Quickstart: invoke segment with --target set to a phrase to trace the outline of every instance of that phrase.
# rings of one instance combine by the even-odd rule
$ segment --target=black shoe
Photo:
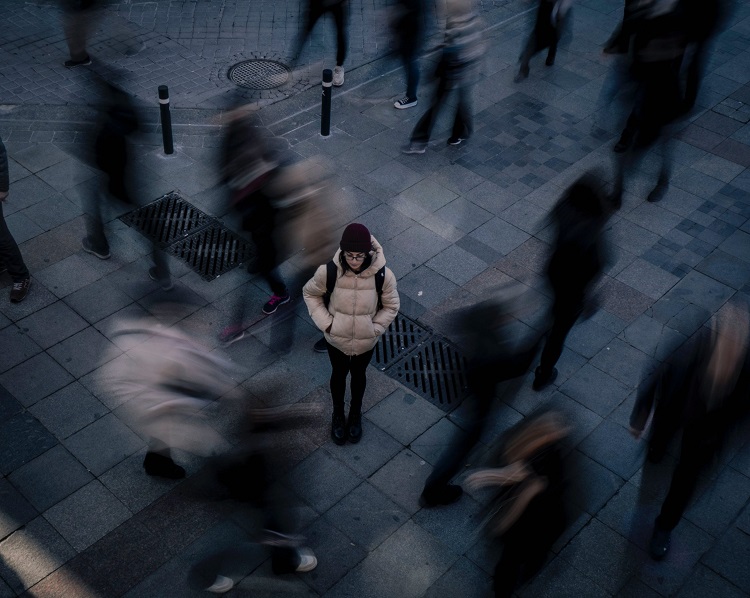
[[[169,291],[174,288],[174,284],[170,275],[164,278],[160,277],[158,269],[154,266],[149,269],[148,274],[150,279],[159,283],[160,286],[163,291]]]
[[[670,547],[670,541],[671,531],[664,530],[655,525],[653,533],[650,541],[649,552],[652,559],[659,561],[665,557]]]
[[[84,59],[76,61],[71,59],[64,62],[64,66],[67,68],[72,68],[80,66],[87,66],[92,64],[91,58],[88,56]]]
[[[362,435],[361,414],[353,414],[350,412],[346,428],[346,432],[349,442],[357,444],[361,439]]]
[[[171,458],[154,452],[147,452],[143,464],[144,469],[148,475],[162,477],[170,479],[181,479],[185,477],[185,470],[174,462]]]
[[[89,237],[83,237],[81,244],[84,251],[95,256],[100,259],[105,260],[111,258],[111,253],[107,247],[101,248],[96,247],[91,241]]]
[[[345,424],[345,419],[343,415],[338,416],[334,413],[332,420],[331,437],[335,444],[340,446],[346,443],[347,435]]]
[[[424,490],[420,497],[420,505],[427,508],[436,506],[453,504],[459,500],[463,494],[463,490],[460,485],[449,484],[439,490]]]
[[[287,304],[290,300],[289,294],[283,295],[279,295],[273,294],[267,303],[263,306],[262,311],[264,314],[269,315],[275,313],[280,305]]]
[[[30,277],[28,277],[19,281],[14,281],[11,288],[10,295],[10,301],[13,303],[18,303],[24,300],[28,294],[30,287],[31,281]]]
[[[315,352],[320,353],[328,353],[328,344],[324,336],[315,343],[313,348]]]
[[[614,153],[623,153],[629,148],[631,144],[630,140],[620,138],[613,148]]]
[[[659,201],[663,198],[667,191],[669,186],[668,183],[659,182],[653,190],[652,190],[647,197],[647,202],[654,203]]]
[[[553,66],[555,63],[555,57],[551,56],[548,56],[545,62],[546,66]]]
[[[528,66],[522,66],[514,78],[514,82],[516,83],[520,82],[524,80],[529,77],[530,70]]]
[[[544,374],[541,369],[541,367],[537,367],[535,370],[535,378],[532,385],[533,390],[538,391],[542,389],[552,383],[557,377],[558,373],[557,369],[553,367],[549,374]]]

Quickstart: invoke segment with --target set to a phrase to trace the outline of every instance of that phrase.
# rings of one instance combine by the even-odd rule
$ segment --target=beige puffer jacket
[[[383,309],[377,310],[377,295],[375,283],[375,274],[386,264],[381,245],[371,236],[374,252],[371,264],[366,270],[358,274],[348,271],[342,275],[342,269],[339,260],[340,250],[336,251],[333,260],[337,265],[337,279],[327,309],[322,299],[326,292],[327,265],[319,266],[314,276],[303,287],[303,296],[310,315],[317,327],[324,332],[326,340],[332,345],[347,355],[360,355],[372,349],[380,336],[395,318],[400,306],[396,280],[392,271],[386,267],[381,299]]]

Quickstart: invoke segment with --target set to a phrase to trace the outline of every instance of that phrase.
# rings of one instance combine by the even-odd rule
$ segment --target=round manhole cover
[[[287,67],[281,63],[276,61],[265,59],[254,59],[241,62],[231,67],[228,74],[229,79],[241,87],[257,90],[265,90],[277,88],[281,86],[287,82],[289,78],[289,71]]]

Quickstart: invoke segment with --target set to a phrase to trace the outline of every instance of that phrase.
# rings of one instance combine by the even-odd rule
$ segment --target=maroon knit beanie
[[[365,225],[354,223],[347,226],[343,233],[340,244],[340,249],[343,251],[369,253],[372,249],[371,234]]]

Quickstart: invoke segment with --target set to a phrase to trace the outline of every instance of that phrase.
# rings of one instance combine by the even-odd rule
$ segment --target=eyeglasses
[[[367,256],[366,255],[361,253],[359,254],[353,254],[349,252],[344,252],[346,259],[353,261],[361,261],[365,260]]]

